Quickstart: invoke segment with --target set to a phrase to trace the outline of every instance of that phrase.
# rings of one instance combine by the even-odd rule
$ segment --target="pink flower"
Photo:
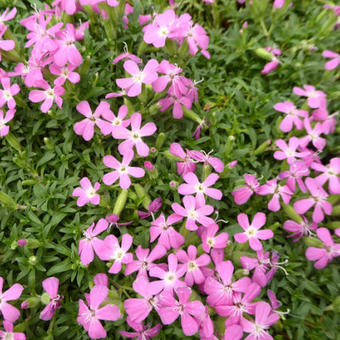
[[[310,236],[312,232],[316,230],[318,225],[314,222],[310,223],[309,224],[307,219],[303,216],[302,215],[304,222],[299,223],[295,221],[291,220],[286,221],[283,226],[283,228],[287,231],[291,232],[293,233],[287,237],[289,237],[294,238],[293,242],[295,242],[299,241],[302,237],[306,235]]]
[[[84,140],[87,141],[91,140],[94,134],[94,129],[95,125],[99,127],[103,135],[108,135],[112,130],[111,125],[106,121],[99,118],[104,114],[112,113],[110,109],[110,104],[102,100],[93,114],[91,108],[87,101],[81,101],[77,106],[77,111],[81,113],[81,114],[87,118],[79,122],[75,123],[74,128],[75,134],[83,136]]]
[[[90,307],[86,306],[83,300],[79,299],[79,309],[77,321],[80,325],[81,324],[88,333],[91,339],[105,338],[107,334],[105,330],[99,320],[115,321],[121,318],[121,315],[119,309],[116,305],[111,304],[107,304],[100,309],[100,305],[104,302],[108,294],[108,288],[102,285],[95,285],[91,290],[89,296],[88,303]]]
[[[6,26],[4,25],[4,21],[5,22],[13,19],[16,15],[17,11],[16,7],[15,7],[11,9],[9,13],[8,14],[9,9],[7,7],[5,10],[0,16],[0,27]]]
[[[189,172],[194,172],[196,169],[196,165],[193,160],[190,154],[190,151],[186,149],[185,153],[183,149],[179,143],[172,143],[170,146],[170,153],[180,158],[184,162],[177,162],[177,171],[179,175],[184,175]]]
[[[139,323],[146,319],[152,310],[153,309],[158,309],[158,298],[155,296],[159,293],[158,283],[154,281],[150,283],[147,278],[147,277],[143,276],[138,278],[133,284],[133,289],[143,298],[131,298],[124,301],[124,307],[128,315],[128,317],[131,321]]]
[[[331,60],[328,61],[325,65],[325,69],[328,70],[332,70],[336,68],[340,63],[340,56],[339,54],[329,50],[325,50],[324,52],[323,50],[322,56],[326,58],[330,58]]]
[[[178,189],[178,192],[183,195],[190,195],[196,193],[196,197],[200,205],[204,205],[205,201],[204,194],[217,200],[221,200],[222,196],[222,192],[218,189],[210,188],[209,187],[215,184],[219,177],[217,174],[210,174],[201,184],[197,177],[193,172],[189,172],[182,176],[184,180],[187,184],[181,184]]]
[[[51,64],[49,67],[50,72],[53,74],[59,76],[54,80],[54,84],[57,86],[62,86],[65,82],[67,80],[74,84],[79,82],[80,81],[80,77],[79,73],[75,72],[73,72],[76,68],[74,65],[70,64],[66,66],[61,67],[55,64]]]
[[[274,105],[274,109],[280,112],[287,114],[287,115],[282,121],[280,124],[280,129],[284,132],[288,132],[292,130],[293,126],[294,124],[296,128],[296,129],[301,130],[303,126],[303,122],[302,121],[299,117],[307,118],[308,116],[308,112],[304,110],[297,110],[295,106],[292,102],[282,102]]]
[[[0,339],[4,340],[8,339],[19,340],[26,340],[26,337],[24,333],[14,332],[14,324],[6,320],[3,321],[3,326],[5,330],[5,331],[0,330]]]
[[[97,254],[100,259],[106,261],[115,260],[109,271],[112,274],[116,274],[120,272],[122,264],[126,264],[130,263],[133,259],[133,254],[127,252],[131,246],[133,239],[130,234],[124,234],[123,233],[121,247],[117,238],[113,235],[108,235],[101,244],[100,250],[98,248]]]
[[[187,285],[191,287],[194,283],[199,284],[204,282],[205,278],[200,268],[207,266],[210,262],[210,258],[207,254],[203,254],[196,259],[197,253],[197,249],[194,245],[190,245],[187,250],[187,254],[184,250],[179,250],[176,254],[179,261],[184,264],[185,269],[186,267],[185,281]]]
[[[171,248],[178,249],[185,241],[184,237],[174,229],[171,225],[178,221],[170,215],[166,220],[163,212],[157,219],[153,221],[150,230],[150,242],[154,242],[157,237],[159,237],[158,244],[164,246],[168,250]]]
[[[323,92],[315,89],[315,87],[310,85],[304,85],[303,87],[304,89],[298,87],[294,87],[293,89],[293,93],[297,95],[307,97],[308,99],[308,103],[309,107],[314,108],[319,108],[322,104],[322,103],[326,96],[327,95]]]
[[[160,308],[158,312],[163,323],[167,325],[173,323],[181,315],[181,324],[183,331],[186,336],[191,336],[195,334],[198,330],[199,324],[197,320],[204,312],[204,307],[201,302],[197,300],[193,301],[189,301],[192,290],[188,287],[181,287],[176,289],[176,293],[178,298],[178,302],[170,292],[163,292],[160,297]]]
[[[12,40],[3,40],[2,38],[5,33],[7,29],[7,26],[3,25],[2,27],[0,23],[0,62],[2,58],[1,54],[1,50],[8,51],[13,50],[15,47],[15,42]]]
[[[273,232],[269,229],[259,230],[266,222],[266,214],[259,212],[255,214],[255,215],[251,224],[249,224],[248,216],[246,214],[242,213],[238,215],[238,222],[242,228],[246,232],[235,234],[234,236],[235,240],[239,243],[244,243],[248,241],[251,248],[256,251],[263,249],[260,240],[268,240],[274,236]]]
[[[1,77],[0,81],[3,87],[3,91],[1,88],[0,90],[0,107],[2,107],[7,103],[8,108],[12,110],[16,107],[16,103],[14,98],[12,97],[14,96],[20,92],[20,87],[16,84],[10,85],[10,78],[6,77]]]
[[[245,292],[247,288],[251,283],[251,280],[247,277],[242,278],[234,283],[233,278],[234,267],[231,261],[227,261],[223,261],[216,264],[217,277],[212,276],[207,278],[205,282],[204,289],[205,293],[208,295],[207,302],[210,306],[214,306],[222,304],[231,305],[234,292]]]
[[[4,319],[9,322],[13,323],[18,319],[20,315],[20,311],[15,307],[6,302],[16,300],[21,296],[21,294],[24,288],[22,285],[17,283],[4,292],[2,292],[3,290],[3,285],[4,281],[2,277],[0,277],[0,300],[1,302],[0,307],[0,311],[2,314]]]
[[[155,281],[158,285],[158,293],[163,290],[172,292],[176,288],[185,286],[186,284],[179,279],[185,274],[186,270],[185,266],[178,265],[178,261],[177,256],[171,253],[168,257],[168,268],[169,269],[165,270],[159,266],[155,266],[150,269],[149,274],[152,277],[156,277],[161,280]]]
[[[6,136],[9,132],[9,126],[5,124],[7,123],[13,119],[15,114],[16,110],[8,110],[5,116],[4,117],[4,113],[1,109],[0,112],[0,137],[2,137]]]
[[[144,326],[140,323],[134,322],[129,318],[126,319],[126,320],[129,326],[135,330],[137,332],[134,332],[120,331],[120,334],[125,337],[130,338],[136,338],[139,340],[148,340],[151,338],[156,337],[159,333],[161,329],[161,324],[157,324],[157,325],[151,328],[147,328],[150,326]]]
[[[320,269],[324,268],[329,263],[336,257],[340,256],[340,244],[334,242],[328,229],[326,228],[319,228],[316,232],[319,239],[324,243],[324,247],[322,248],[309,247],[306,252],[306,256],[308,260],[312,261],[316,261],[314,265],[315,268]]]
[[[280,186],[282,185],[277,184],[277,179],[273,179],[268,181],[267,182],[267,183],[263,185],[258,188],[258,194],[260,195],[264,195],[273,194],[272,198],[269,202],[268,205],[268,209],[275,212],[280,210],[281,207],[280,202],[280,196],[285,204],[289,204],[289,203],[291,199],[291,196],[293,193],[289,188],[287,185]]]
[[[201,53],[208,59],[210,59],[210,55],[208,51],[207,51],[209,44],[209,38],[206,32],[203,27],[198,24],[193,25],[191,21],[191,25],[186,27],[188,27],[188,29],[184,32],[184,36],[186,37],[189,47],[189,53],[192,55],[196,55],[200,47]]]
[[[53,7],[60,6],[61,10],[66,12],[69,15],[73,15],[79,10],[79,6],[77,1],[75,0],[55,0],[52,4]]]
[[[219,228],[217,224],[213,223],[203,230],[203,232],[201,236],[202,242],[202,247],[205,252],[209,253],[211,249],[211,248],[216,249],[223,249],[225,248],[228,241],[228,235],[226,232],[220,233],[220,234],[216,236],[216,234]]]
[[[29,100],[35,103],[44,101],[40,108],[43,113],[48,112],[52,106],[54,101],[61,110],[63,101],[61,97],[65,92],[64,88],[57,86],[51,88],[47,81],[43,80],[37,80],[34,85],[34,86],[44,89],[42,90],[34,90],[30,91],[29,96]]]
[[[115,139],[116,133],[118,130],[118,133],[121,127],[127,128],[128,127],[130,123],[130,119],[124,119],[128,114],[128,108],[126,105],[122,105],[119,109],[117,117],[115,115],[111,110],[106,110],[101,113],[102,117],[107,120],[111,125],[112,135]]]
[[[272,310],[271,306],[267,302],[260,301],[256,304],[255,311],[255,322],[252,322],[244,318],[241,319],[241,323],[243,331],[251,334],[245,339],[250,340],[268,340],[273,339],[267,331],[270,327],[272,325],[277,322],[280,318],[280,316]]]
[[[276,141],[275,142],[276,146],[280,148],[282,150],[280,151],[275,151],[274,154],[274,158],[278,160],[282,160],[287,159],[288,164],[291,164],[296,161],[296,158],[300,158],[305,156],[305,153],[301,153],[296,151],[300,144],[300,140],[296,137],[290,137],[289,142],[288,146],[287,144],[284,140],[280,139]]]
[[[309,177],[304,181],[312,197],[305,199],[300,200],[294,203],[294,207],[295,211],[299,214],[303,214],[309,210],[313,206],[315,206],[312,217],[314,222],[318,223],[324,220],[324,213],[331,216],[332,210],[332,205],[327,201],[328,195],[320,185],[316,179],[310,178]]]
[[[340,158],[338,157],[336,158],[332,158],[330,161],[329,165],[325,166],[321,164],[315,163],[313,163],[312,168],[317,171],[318,171],[323,173],[319,175],[314,179],[322,186],[328,181],[329,181],[329,192],[332,194],[337,195],[335,194],[340,194],[340,180],[338,176],[340,173]]]
[[[266,45],[265,50],[266,50],[272,54],[272,60],[264,66],[263,70],[261,72],[262,75],[265,75],[271,72],[277,68],[280,63],[279,59],[275,56],[277,55],[281,55],[281,50],[267,46]]]
[[[157,129],[155,124],[151,122],[146,123],[142,128],[141,126],[142,118],[141,114],[137,112],[137,113],[132,114],[130,121],[131,121],[131,131],[122,126],[115,133],[115,139],[125,139],[125,141],[119,144],[118,150],[122,154],[128,151],[133,149],[135,145],[138,155],[145,157],[149,155],[149,148],[145,142],[143,142],[142,137],[150,136],[154,134]]]
[[[302,179],[303,177],[308,176],[310,172],[308,168],[304,162],[302,161],[297,161],[291,164],[289,170],[283,172],[279,174],[278,178],[283,179],[288,178],[286,182],[286,184],[291,191],[295,193],[296,187],[296,182],[302,192],[306,192],[306,188]]]
[[[60,306],[60,301],[64,298],[58,294],[59,281],[56,277],[51,277],[46,279],[42,282],[42,286],[49,296],[49,302],[45,308],[41,311],[40,315],[40,319],[47,321],[51,319],[55,313],[56,311]]]
[[[304,125],[306,132],[307,130],[308,135],[300,139],[300,146],[303,148],[307,147],[311,141],[313,145],[317,150],[322,151],[326,144],[326,139],[325,139],[319,136],[323,133],[323,129],[321,124],[317,122],[313,129],[310,124],[310,121],[307,117],[304,121]]]
[[[213,214],[214,208],[209,205],[201,205],[198,199],[190,195],[187,196],[184,196],[183,200],[184,208],[177,203],[173,203],[171,207],[174,211],[176,213],[172,215],[179,221],[185,217],[187,218],[185,226],[187,229],[192,231],[198,229],[197,222],[201,224],[206,227],[214,223],[213,219],[206,216]]]
[[[91,183],[87,177],[85,177],[80,180],[80,187],[75,188],[72,194],[73,197],[79,197],[77,201],[77,205],[80,207],[84,206],[86,203],[90,202],[95,205],[98,205],[100,201],[100,195],[95,193],[99,190],[100,186],[100,183],[98,182],[95,183],[94,188]]]
[[[92,262],[94,258],[94,251],[97,253],[102,241],[96,237],[98,235],[104,231],[108,228],[108,222],[102,218],[97,223],[94,229],[95,223],[92,223],[90,227],[84,232],[85,239],[81,239],[79,242],[79,248],[78,250],[82,264],[86,266]]]
[[[142,60],[138,57],[128,52],[125,52],[119,55],[113,60],[113,64],[117,64],[119,61],[124,60],[129,60],[133,61],[138,64],[141,64],[142,62]]]
[[[158,69],[158,63],[156,59],[152,59],[148,61],[148,62],[143,70],[144,71],[140,71],[137,64],[132,60],[128,60],[124,62],[124,69],[133,76],[130,78],[126,78],[116,79],[116,84],[123,89],[126,90],[128,96],[133,97],[137,96],[141,93],[142,89],[142,84],[150,84],[155,81],[158,77],[157,71]]]
[[[119,177],[120,183],[120,187],[123,189],[128,189],[131,184],[130,176],[137,178],[142,178],[145,174],[144,169],[137,167],[133,167],[129,166],[134,156],[133,152],[129,149],[124,155],[121,163],[114,157],[110,155],[105,156],[103,160],[104,165],[115,170],[108,173],[103,176],[103,182],[107,185],[112,185]]]
[[[148,218],[148,217],[153,215],[153,213],[158,211],[162,206],[162,200],[161,198],[157,198],[150,202],[148,206],[147,212],[139,211],[138,210],[138,214],[139,218],[143,219]]]
[[[258,193],[259,185],[258,181],[256,177],[256,176],[248,174],[243,175],[243,176],[246,182],[246,186],[238,189],[231,193],[233,194],[234,200],[236,204],[241,205],[247,202],[254,192],[256,194]]]

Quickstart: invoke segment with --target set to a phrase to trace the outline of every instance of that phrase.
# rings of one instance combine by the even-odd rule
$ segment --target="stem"
[[[260,24],[262,28],[264,35],[269,38],[270,35],[268,31],[264,22],[263,18],[260,19]]]

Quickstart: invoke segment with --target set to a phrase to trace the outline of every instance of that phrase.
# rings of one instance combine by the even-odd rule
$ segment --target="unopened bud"
[[[40,299],[42,303],[43,304],[45,305],[49,304],[50,300],[50,295],[47,293],[45,292],[41,295]]]
[[[22,247],[24,247],[27,243],[28,242],[24,239],[19,239],[17,242],[18,245]]]
[[[145,161],[144,164],[145,169],[149,171],[153,171],[155,168],[153,164],[149,161]]]
[[[35,256],[30,256],[28,260],[29,264],[33,265],[33,266],[37,264],[38,262],[38,258]]]

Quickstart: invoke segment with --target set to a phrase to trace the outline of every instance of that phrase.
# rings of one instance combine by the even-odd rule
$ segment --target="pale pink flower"
[[[73,72],[76,68],[77,67],[71,64],[61,67],[55,64],[51,64],[49,67],[50,72],[53,74],[59,76],[54,80],[54,84],[57,86],[62,86],[65,82],[67,80],[74,84],[79,82],[80,80],[80,76],[77,72]]]
[[[9,10],[7,7],[4,12],[0,14],[0,28],[4,26],[4,22],[11,20],[16,16],[17,11],[16,7],[13,8],[9,11],[11,12],[8,12]]]
[[[268,240],[274,236],[273,232],[269,229],[260,230],[258,229],[262,228],[266,221],[266,214],[259,212],[255,214],[255,215],[251,224],[249,224],[249,220],[246,214],[242,213],[237,216],[238,222],[244,231],[243,233],[239,233],[234,235],[235,240],[239,243],[244,243],[248,241],[251,248],[256,251],[263,249],[261,242],[258,240]]]
[[[133,167],[129,166],[129,165],[134,157],[134,153],[129,149],[124,155],[121,163],[114,157],[110,155],[105,156],[103,160],[104,165],[115,170],[108,173],[103,176],[103,182],[107,185],[111,185],[116,182],[119,177],[119,184],[122,189],[128,189],[131,184],[130,176],[137,178],[142,178],[145,174],[144,169],[137,167]]]
[[[57,278],[53,277],[49,277],[42,282],[42,286],[49,296],[50,300],[46,307],[41,311],[40,315],[40,319],[45,320],[43,321],[48,321],[52,318],[56,311],[60,306],[61,305],[60,303],[63,298],[62,296],[58,295],[59,280]]]
[[[131,131],[122,126],[115,132],[115,139],[125,139],[125,141],[119,144],[118,150],[122,154],[130,150],[131,151],[135,145],[138,155],[145,157],[149,155],[149,148],[146,143],[142,139],[142,137],[150,136],[154,134],[157,129],[156,125],[152,122],[148,122],[141,128],[142,117],[139,112],[132,114],[130,119],[131,125]]]
[[[82,264],[86,266],[92,262],[94,258],[94,251],[97,253],[102,241],[96,237],[98,235],[104,231],[108,228],[108,222],[102,218],[97,223],[95,228],[95,223],[92,223],[90,227],[85,231],[83,233],[85,238],[80,240],[79,243],[78,253],[79,253]]]
[[[331,215],[332,211],[332,207],[331,203],[327,201],[328,195],[324,189],[321,186],[316,179],[310,178],[309,177],[304,181],[311,195],[310,198],[300,200],[294,203],[294,207],[295,211],[299,214],[303,214],[315,205],[312,217],[314,222],[318,223],[323,221],[324,217],[324,213],[327,215]]]
[[[236,204],[241,205],[247,202],[253,194],[253,193],[258,194],[259,184],[257,179],[255,175],[245,174],[243,176],[246,182],[246,186],[240,188],[232,192],[233,197]]]
[[[171,324],[181,315],[181,324],[183,331],[186,336],[191,336],[195,334],[198,330],[199,324],[197,320],[204,312],[204,307],[202,303],[198,300],[192,301],[189,300],[191,295],[192,290],[188,287],[180,287],[176,289],[178,300],[178,302],[170,292],[164,292],[159,296],[160,303],[160,307],[158,312],[163,324]]]
[[[312,129],[310,122],[310,121],[307,117],[304,121],[304,127],[308,135],[300,139],[300,145],[302,148],[306,148],[311,141],[313,145],[319,151],[323,150],[326,144],[326,139],[319,136],[323,133],[323,129],[321,123],[316,123],[316,125]]]
[[[0,300],[1,302],[0,307],[0,311],[6,321],[13,323],[20,317],[20,311],[15,307],[8,303],[8,301],[18,300],[21,295],[24,288],[22,285],[17,283],[13,285],[7,290],[3,293],[3,286],[4,280],[1,276],[0,279]]]
[[[119,309],[116,305],[110,304],[106,304],[100,308],[100,306],[108,296],[108,288],[103,285],[96,285],[91,289],[88,300],[89,308],[86,305],[83,300],[79,299],[79,309],[77,321],[80,325],[81,324],[88,333],[91,339],[105,338],[107,334],[105,330],[99,320],[115,321],[121,318],[121,315]]]
[[[237,324],[235,324],[226,327],[224,336],[223,340],[240,340],[243,336],[243,330],[241,326]],[[239,3],[244,3],[239,1],[244,1],[245,3],[245,0],[238,0]]]
[[[93,280],[94,284],[97,285],[102,285],[106,287],[108,287],[108,276],[106,274],[102,273],[97,273],[99,274],[96,274]]]
[[[310,85],[304,85],[303,87],[304,89],[298,87],[294,87],[293,89],[293,93],[297,95],[307,97],[308,99],[308,106],[312,108],[319,108],[322,104],[323,101],[326,96],[327,95],[323,92],[315,89],[315,87]]]
[[[325,50],[324,52],[323,50],[322,56],[326,58],[330,58],[331,60],[328,61],[325,65],[325,69],[328,70],[332,70],[336,68],[340,63],[340,55],[337,53],[329,50]]]
[[[119,109],[118,111],[118,115],[116,117],[115,114],[110,110],[106,110],[101,113],[102,117],[107,120],[111,124],[112,136],[115,138],[117,130],[119,132],[120,127],[121,127],[127,128],[128,127],[130,123],[130,119],[125,119],[124,121],[124,118],[126,118],[128,114],[128,108],[126,105],[122,105]]]
[[[86,203],[90,202],[95,205],[98,205],[100,201],[100,195],[95,193],[99,190],[100,186],[100,183],[98,182],[95,183],[94,188],[91,183],[87,177],[85,177],[80,180],[80,187],[75,188],[72,194],[73,197],[79,197],[77,201],[77,205],[80,207],[84,206]]]
[[[20,87],[16,84],[11,85],[10,82],[10,78],[6,77],[1,77],[0,81],[4,89],[0,89],[0,107],[2,107],[7,103],[8,108],[12,110],[16,107],[16,102],[14,98],[12,97],[14,96],[20,92]]]
[[[88,141],[92,139],[94,134],[94,127],[97,126],[99,127],[103,135],[107,135],[111,133],[112,129],[110,123],[100,118],[104,113],[112,113],[110,109],[110,104],[102,100],[93,114],[91,108],[87,101],[81,101],[77,106],[77,111],[87,118],[79,122],[75,123],[74,128],[75,134],[83,136],[84,140]]]
[[[135,330],[135,332],[120,331],[120,334],[125,337],[130,338],[136,338],[139,340],[148,340],[158,335],[161,329],[161,324],[157,324],[157,325],[149,329],[149,325],[144,326],[144,325],[140,323],[134,322],[129,318],[126,319],[126,320],[129,326]]]
[[[334,242],[331,236],[330,231],[326,228],[320,228],[316,231],[318,238],[324,243],[323,248],[309,247],[306,252],[306,256],[308,260],[312,261],[316,261],[314,265],[315,268],[320,269],[324,268],[329,263],[336,257],[340,256],[340,244]]]
[[[128,52],[125,52],[119,55],[113,60],[113,64],[117,64],[119,61],[124,60],[129,60],[133,61],[137,64],[141,64],[142,62],[142,60],[138,57]]]
[[[80,7],[77,1],[78,0],[55,0],[52,4],[53,7],[59,6],[60,7],[62,11],[64,11],[69,15],[73,15],[78,11],[80,10]]]
[[[310,172],[308,168],[304,162],[302,161],[297,161],[291,164],[290,165],[289,170],[281,172],[278,177],[279,179],[283,179],[287,178],[286,184],[292,192],[295,192],[296,188],[296,182],[302,192],[306,192],[306,188],[302,179],[303,177],[308,176]]]
[[[280,129],[284,132],[288,132],[292,130],[293,126],[294,124],[296,128],[296,129],[301,130],[303,127],[303,123],[301,119],[298,117],[307,118],[308,116],[308,112],[304,110],[297,110],[295,106],[292,102],[284,102],[278,103],[274,105],[274,109],[287,115],[282,121],[280,124]]]
[[[142,84],[150,84],[155,81],[158,77],[157,71],[158,69],[158,63],[156,59],[152,59],[148,61],[148,62],[142,71],[141,71],[136,63],[132,60],[128,60],[124,62],[124,69],[133,76],[130,78],[126,78],[116,79],[116,84],[123,89],[126,90],[128,96],[133,97],[138,96],[142,91]]]
[[[205,252],[209,253],[211,249],[211,248],[216,249],[223,249],[226,247],[228,240],[229,235],[225,232],[223,232],[218,235],[216,235],[217,232],[219,228],[217,224],[213,223],[203,230],[201,237],[202,241],[202,247]]]
[[[189,172],[182,176],[186,184],[181,184],[178,189],[178,192],[183,195],[190,195],[196,193],[196,197],[200,205],[205,205],[205,199],[204,194],[217,200],[221,200],[222,196],[222,192],[220,190],[213,188],[209,187],[215,184],[219,177],[217,174],[210,174],[201,184],[197,177],[193,172]]]
[[[183,149],[179,143],[172,143],[170,146],[170,153],[178,157],[183,161],[181,162],[177,162],[177,171],[179,175],[183,175],[189,172],[195,172],[196,168],[196,164],[195,163],[191,156],[191,152],[187,148],[185,153]]]
[[[20,332],[14,332],[14,324],[6,320],[3,321],[3,326],[5,330],[5,331],[0,330],[0,339],[5,340],[13,339],[14,340],[26,340],[26,337],[24,333]]]
[[[283,227],[286,231],[292,232],[293,233],[286,237],[294,238],[292,242],[296,242],[298,241],[304,236],[309,236],[313,233],[311,232],[317,230],[317,224],[314,222],[310,223],[309,224],[307,219],[303,216],[302,215],[303,221],[303,222],[298,223],[298,222],[291,220],[285,221]]]
[[[194,26],[192,22],[191,21],[191,25],[187,27],[189,28],[184,32],[184,36],[187,40],[189,47],[189,53],[192,55],[196,55],[199,50],[199,48],[201,49],[201,53],[208,59],[210,59],[210,55],[208,51],[207,51],[209,44],[209,37],[206,32],[202,26],[196,23]]]
[[[13,119],[15,114],[16,110],[8,110],[5,116],[4,113],[1,109],[0,111],[0,137],[2,137],[6,136],[9,132],[9,126],[7,125],[6,124]]]
[[[336,158],[332,158],[327,166],[321,165],[323,164],[313,163],[312,168],[317,171],[322,173],[315,178],[320,185],[323,186],[328,180],[329,182],[329,192],[332,194],[337,195],[335,194],[340,194],[340,179],[338,175],[340,174],[340,158],[338,157]]]
[[[198,229],[197,222],[206,227],[214,223],[213,219],[206,216],[213,214],[214,208],[209,205],[201,205],[198,199],[190,195],[187,196],[184,196],[183,200],[184,208],[177,203],[173,203],[171,207],[175,213],[171,215],[179,221],[186,217],[185,227],[189,230],[193,231]]]
[[[286,159],[289,165],[296,161],[296,158],[300,158],[305,156],[306,154],[302,152],[297,152],[297,150],[300,145],[301,141],[296,137],[292,137],[289,139],[288,146],[287,144],[284,140],[280,139],[276,141],[275,142],[276,146],[282,150],[280,151],[275,151],[274,154],[274,158],[278,160],[282,160]]]
[[[130,263],[133,259],[133,254],[127,252],[130,248],[132,244],[133,239],[130,234],[123,234],[122,238],[121,247],[117,238],[113,235],[108,235],[101,244],[100,249],[98,249],[97,254],[100,259],[105,261],[109,261],[113,260],[114,261],[109,271],[112,274],[116,274],[120,272],[122,264],[126,264]]]
[[[15,42],[12,40],[3,40],[2,38],[7,29],[7,26],[3,25],[2,27],[0,22],[0,62],[2,59],[1,50],[8,51],[13,50],[15,47]]]

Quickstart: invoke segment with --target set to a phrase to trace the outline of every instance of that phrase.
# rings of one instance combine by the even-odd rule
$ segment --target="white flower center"
[[[194,261],[189,261],[188,264],[188,272],[194,271],[198,269],[198,266],[196,262]]]
[[[295,155],[295,151],[291,149],[288,148],[285,152],[288,157],[294,157]]]
[[[158,31],[158,35],[162,37],[167,37],[169,33],[169,31],[167,27],[165,26],[161,26]]]
[[[254,334],[258,337],[260,337],[264,332],[264,327],[260,325],[255,324],[254,327]]]
[[[200,183],[195,186],[196,192],[203,193],[204,193],[205,189],[203,185]]]
[[[213,247],[215,243],[215,239],[212,237],[208,237],[207,240],[207,244],[211,247]]]
[[[117,118],[116,117],[112,123],[112,125],[117,126],[121,125],[122,121],[121,119]]]
[[[132,140],[137,141],[141,139],[140,136],[141,135],[137,132],[135,131],[131,133],[131,136]]]
[[[114,254],[114,259],[120,261],[122,260],[125,254],[125,250],[124,252],[123,250],[119,248],[119,249],[116,250]]]
[[[252,226],[251,226],[246,230],[245,234],[246,232],[246,234],[249,238],[251,237],[255,237],[257,233],[257,229]]]
[[[142,71],[140,71],[135,75],[133,77],[135,80],[135,82],[142,83],[142,82],[144,78],[144,72]]]
[[[2,339],[5,340],[14,340],[14,333],[10,332],[6,332],[5,334],[4,332]]]
[[[4,98],[7,100],[13,99],[12,98],[12,96],[9,90],[4,90],[3,93]]]
[[[121,165],[118,170],[120,174],[123,174],[128,172],[128,167],[123,165]]]
[[[192,210],[188,212],[188,217],[191,219],[196,220],[198,216],[198,212],[197,214],[196,210]]]
[[[91,198],[95,196],[96,194],[95,190],[93,189],[95,188],[89,188],[86,192],[86,196],[89,198]]]
[[[53,89],[49,89],[45,91],[46,96],[47,98],[54,99],[55,96],[54,91]]]
[[[165,274],[164,280],[166,285],[173,285],[176,279],[176,277],[175,273],[169,272]]]

